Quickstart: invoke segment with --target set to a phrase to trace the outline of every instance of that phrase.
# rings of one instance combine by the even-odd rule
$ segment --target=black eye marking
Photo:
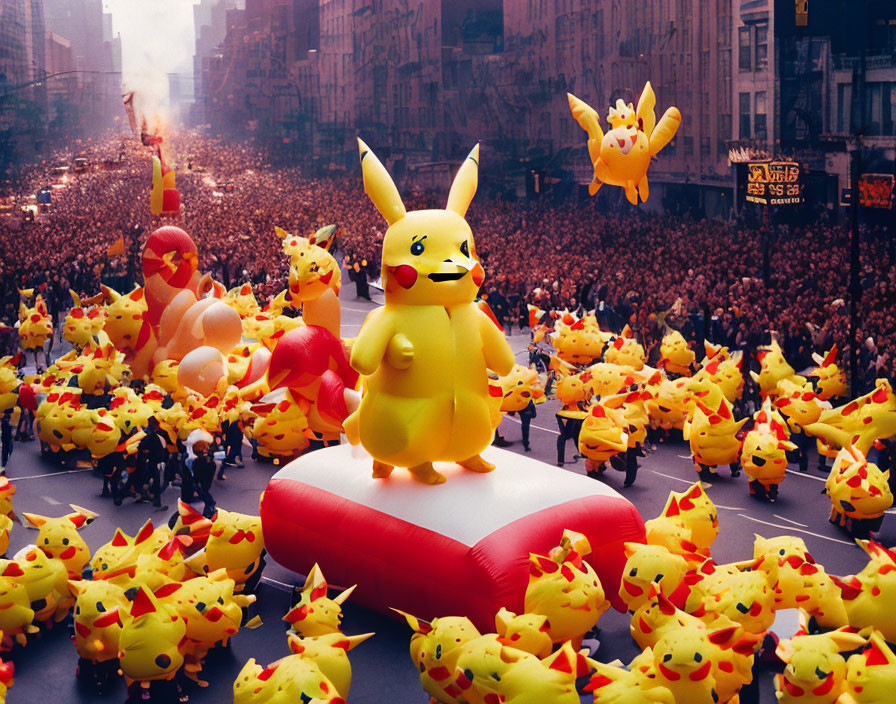
[[[96,602],[96,608],[98,612],[102,613],[106,612],[106,609],[104,605],[101,601],[97,601],[99,602]]]
[[[468,257],[470,256],[469,251],[469,246],[467,241],[465,240],[460,246],[460,251],[463,255]]]
[[[159,667],[164,669],[169,667],[171,664],[171,658],[165,654],[161,654],[155,658],[155,662]]]
[[[418,239],[415,236],[412,243],[410,247],[410,252],[415,256],[420,256],[424,252],[425,248],[424,240],[428,237],[424,235]]]

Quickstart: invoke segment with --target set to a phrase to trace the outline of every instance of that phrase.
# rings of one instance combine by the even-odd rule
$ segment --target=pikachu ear
[[[654,92],[649,80],[645,85],[639,100],[636,113],[642,122],[642,128],[646,135],[649,137],[653,131],[656,121],[654,109],[656,101]]]
[[[464,217],[477,189],[478,183],[479,159],[479,145],[478,142],[460,168],[452,184],[449,194],[446,209],[454,212]]]
[[[394,182],[383,165],[369,147],[359,138],[358,142],[365,192],[390,226],[394,224],[405,217],[406,210]]]

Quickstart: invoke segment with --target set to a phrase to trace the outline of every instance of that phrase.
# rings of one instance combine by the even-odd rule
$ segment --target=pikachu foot
[[[416,479],[424,483],[432,485],[442,484],[446,481],[446,477],[442,474],[438,472],[433,468],[432,464],[427,462],[407,469]]]
[[[479,454],[463,461],[457,463],[466,469],[479,473],[488,473],[495,469],[495,465],[483,460]]]
[[[388,478],[391,474],[394,468],[394,466],[374,460],[373,463],[373,467],[372,478]]]

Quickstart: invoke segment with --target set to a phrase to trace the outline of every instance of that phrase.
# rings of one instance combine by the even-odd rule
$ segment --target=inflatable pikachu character
[[[878,630],[882,636],[891,642],[896,642],[896,621],[893,617],[893,604],[896,597],[896,551],[872,540],[857,540],[858,545],[868,554],[869,562],[858,574],[843,578],[831,577],[841,591],[841,596],[850,626],[860,629],[872,627]]]
[[[450,190],[446,209],[407,212],[387,171],[366,144],[359,140],[365,190],[389,225],[383,240],[382,268],[386,304],[369,314],[352,348],[351,366],[363,376],[363,395],[358,409],[345,420],[345,432],[352,443],[361,443],[374,459],[373,477],[388,477],[395,466],[407,467],[418,480],[432,484],[444,483],[445,477],[433,468],[433,461],[453,461],[470,470],[485,473],[494,467],[479,456],[492,440],[487,368],[502,376],[510,373],[515,359],[501,331],[474,302],[485,275],[475,251],[472,234],[464,216],[477,188],[479,147],[475,147],[461,167]]]
[[[567,94],[572,115],[588,135],[588,152],[594,168],[594,179],[589,187],[589,194],[594,195],[604,183],[624,188],[626,197],[633,205],[637,205],[639,194],[642,201],[646,201],[649,193],[647,172],[650,161],[675,135],[682,119],[679,110],[674,107],[669,107],[657,124],[654,109],[656,100],[651,84],[647,81],[638,102],[637,109],[620,99],[616,101],[615,108],[611,107],[607,119],[611,129],[605,134],[600,125],[598,115],[594,109],[571,94]]]

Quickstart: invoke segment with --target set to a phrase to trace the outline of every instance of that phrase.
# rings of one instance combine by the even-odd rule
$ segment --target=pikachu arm
[[[666,111],[655,127],[649,138],[649,149],[651,157],[655,155],[673,139],[681,123],[682,118],[678,109],[674,107],[670,107]]]
[[[391,324],[385,318],[385,308],[379,308],[370,313],[353,344],[350,359],[351,366],[362,375],[369,376],[377,370],[385,356],[394,335],[394,331]]]
[[[808,425],[803,428],[804,432],[837,447],[848,447],[851,439],[851,433],[834,427],[823,422],[817,422]]]
[[[501,376],[505,376],[510,373],[515,363],[514,355],[503,333],[485,313],[478,311],[482,341],[482,348],[486,367]]]

